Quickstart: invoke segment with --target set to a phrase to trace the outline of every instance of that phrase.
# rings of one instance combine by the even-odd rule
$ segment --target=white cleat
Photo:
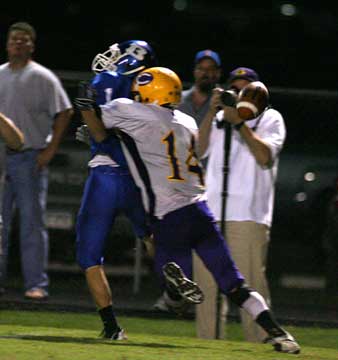
[[[272,337],[266,340],[266,342],[272,344],[275,350],[276,351],[286,353],[295,354],[299,354],[301,349],[299,345],[295,340],[292,335],[287,332],[285,333],[287,334],[276,337]]]

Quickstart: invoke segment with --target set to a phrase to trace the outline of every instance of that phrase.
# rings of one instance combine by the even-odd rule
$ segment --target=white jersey
[[[195,145],[198,132],[198,128],[194,119],[178,110],[173,110],[152,104],[141,104],[128,99],[116,99],[109,103],[101,106],[103,123],[108,128],[117,128],[121,130],[122,146],[127,159],[130,170],[137,184],[141,188],[144,205],[147,212],[160,218],[170,212],[201,200],[205,199],[205,190],[203,180],[202,168],[195,154]]]

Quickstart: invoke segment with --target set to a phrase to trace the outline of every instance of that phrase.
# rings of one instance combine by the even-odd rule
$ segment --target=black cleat
[[[163,266],[162,270],[169,287],[174,289],[180,296],[188,302],[194,304],[198,304],[202,303],[204,299],[204,295],[202,291],[196,283],[187,278],[181,268],[177,264],[173,262],[169,262]]]
[[[100,335],[101,338],[113,340],[115,341],[126,340],[128,339],[126,334],[124,330],[123,329],[119,327],[117,330],[113,331],[111,331],[107,329],[103,329]]]

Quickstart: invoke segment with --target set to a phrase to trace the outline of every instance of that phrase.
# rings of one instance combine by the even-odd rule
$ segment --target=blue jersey
[[[114,99],[123,97],[126,98],[130,98],[130,94],[133,78],[123,75],[117,73],[112,71],[106,71],[96,75],[92,80],[91,85],[96,91],[96,101],[98,105],[102,105],[107,103]]]
[[[123,97],[126,98],[130,98],[131,87],[133,79],[133,77],[122,75],[112,71],[105,71],[96,75],[92,80],[91,85],[96,91],[96,102],[99,106],[107,103],[114,99]],[[105,154],[109,156],[118,164],[123,168],[127,168],[127,163],[123,154],[121,146],[118,138],[114,132],[112,132],[105,141],[98,143],[91,138],[91,153],[93,157],[98,154]]]

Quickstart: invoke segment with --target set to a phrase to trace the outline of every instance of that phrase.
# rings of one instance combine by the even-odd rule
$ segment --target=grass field
[[[240,324],[230,323],[227,327],[227,340],[202,340],[195,337],[194,321],[182,320],[150,319],[130,317],[119,317],[120,323],[127,331],[129,340],[119,342],[112,342],[97,338],[102,326],[97,315],[89,313],[81,314],[54,312],[12,311],[0,311],[0,360],[7,360],[69,360],[105,359],[120,360],[155,360],[159,359],[172,360],[198,359],[209,360],[261,360],[265,359],[278,360],[290,358],[296,358],[300,360],[338,360],[338,329],[286,327],[297,339],[302,347],[302,352],[298,355],[281,354],[274,351],[270,345],[256,344],[247,343],[242,340]]]

